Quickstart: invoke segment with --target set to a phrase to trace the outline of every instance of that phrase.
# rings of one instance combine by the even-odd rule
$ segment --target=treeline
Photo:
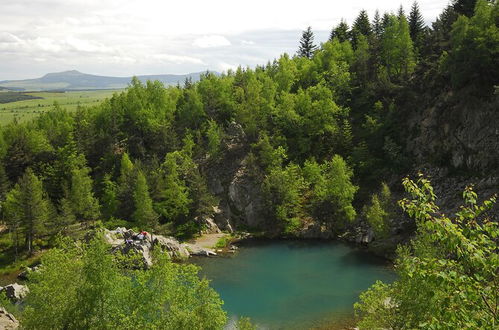
[[[344,21],[332,29],[331,40],[316,47],[311,29],[305,30],[296,57],[287,55],[254,69],[239,68],[219,76],[207,72],[198,83],[166,88],[159,82],[142,83],[135,78],[127,90],[92,108],[79,108],[72,114],[57,106],[51,111],[26,124],[13,123],[3,127],[0,136],[0,194],[3,218],[12,232],[16,247],[25,246],[30,252],[37,240],[65,230],[76,222],[101,220],[110,225],[124,225],[169,232],[184,237],[197,233],[202,227],[202,218],[210,215],[218,201],[208,190],[204,164],[222,161],[227,153],[228,128],[234,124],[242,126],[250,153],[248,158],[255,180],[260,184],[268,212],[265,229],[285,235],[294,235],[309,221],[322,224],[332,231],[339,231],[362,213],[383,236],[387,231],[385,202],[370,196],[386,178],[411,168],[411,155],[405,149],[407,134],[404,123],[408,111],[417,111],[417,100],[449,89],[482,98],[491,98],[498,75],[497,48],[499,37],[497,27],[498,3],[480,0],[473,15],[466,1],[456,1],[443,12],[431,28],[426,26],[415,2],[407,16],[402,8],[395,14],[376,14],[372,21],[363,10],[350,28]],[[358,212],[363,204],[369,204],[363,212]],[[379,196],[389,194],[384,187]]]

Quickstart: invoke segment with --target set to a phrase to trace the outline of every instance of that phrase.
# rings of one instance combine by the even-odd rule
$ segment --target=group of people
[[[141,231],[139,234],[135,234],[130,237],[125,239],[125,243],[127,244],[131,244],[135,241],[138,240],[139,242],[143,242],[148,237],[149,233],[145,231]]]

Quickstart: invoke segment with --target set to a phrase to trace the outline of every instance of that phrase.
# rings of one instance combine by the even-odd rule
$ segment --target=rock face
[[[470,169],[484,173],[497,171],[499,163],[499,117],[497,111],[499,104],[499,93],[495,95],[492,99],[485,101],[468,100],[460,99],[450,93],[431,101],[431,105],[420,111],[412,111],[408,120],[408,131],[412,132],[407,141],[407,148],[416,158],[419,164],[431,163],[435,166],[443,165],[461,169]]]
[[[5,292],[6,297],[10,299],[13,303],[18,303],[20,302],[28,295],[29,291],[28,287],[24,285],[16,284],[18,283],[14,283],[6,286],[0,289],[0,292]]]
[[[160,235],[150,234],[146,235],[143,239],[139,239],[139,235],[133,231],[122,227],[112,230],[105,230],[104,235],[105,240],[113,247],[113,253],[120,253],[124,255],[131,254],[137,254],[139,257],[139,263],[135,266],[143,268],[148,268],[152,266],[152,249],[157,247],[169,255],[172,260],[186,260],[191,254],[190,249],[192,245],[181,243],[172,237],[167,237]],[[208,254],[199,254],[203,256]]]
[[[6,311],[3,307],[0,307],[0,329],[10,330],[17,329],[18,329],[19,325],[19,323],[17,319],[11,314]]]
[[[226,231],[232,232],[235,227],[243,227],[255,229],[260,229],[264,224],[264,206],[259,182],[252,177],[248,164],[249,145],[245,134],[241,126],[235,123],[231,123],[227,129],[227,135],[224,141],[225,147],[224,158],[216,163],[209,163],[204,165],[204,172],[207,174],[209,191],[219,199],[219,204],[214,206],[213,219],[219,229]]]

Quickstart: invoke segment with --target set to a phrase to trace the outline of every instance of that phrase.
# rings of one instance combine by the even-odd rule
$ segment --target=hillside
[[[133,77],[116,77],[95,75],[83,73],[75,70],[53,73],[49,73],[40,78],[21,80],[10,80],[0,81],[0,87],[16,90],[25,91],[71,90],[108,89],[119,89],[126,88]],[[193,82],[198,81],[202,72],[179,75],[170,74],[156,75],[142,75],[137,77],[140,81],[145,82],[148,80],[157,80],[166,85],[173,85],[184,82],[186,78],[190,78]]]

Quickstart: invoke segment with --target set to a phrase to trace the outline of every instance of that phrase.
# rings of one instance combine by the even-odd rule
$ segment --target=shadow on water
[[[352,249],[340,258],[340,262],[341,262],[345,265],[350,265],[361,264],[377,266],[391,266],[390,262],[386,259],[372,254],[367,251],[362,250],[358,249]]]

